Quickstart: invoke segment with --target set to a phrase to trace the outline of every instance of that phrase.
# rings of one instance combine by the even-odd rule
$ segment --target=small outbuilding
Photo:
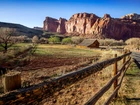
[[[83,48],[99,48],[99,43],[97,39],[84,39],[78,46],[78,47]]]

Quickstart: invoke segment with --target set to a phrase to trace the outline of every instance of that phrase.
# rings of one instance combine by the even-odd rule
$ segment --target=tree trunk
[[[5,44],[4,49],[4,53],[7,53],[8,46],[6,45],[8,44]]]
[[[4,88],[4,93],[10,91],[21,88],[21,73],[19,72],[10,72],[6,74],[5,75],[2,80],[2,81]]]

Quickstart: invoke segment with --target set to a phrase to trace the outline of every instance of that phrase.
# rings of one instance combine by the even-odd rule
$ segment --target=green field
[[[57,56],[61,57],[59,56],[64,57],[66,56],[67,57],[74,57],[87,56],[91,56],[100,55],[101,51],[97,50],[89,49],[82,49],[67,45],[39,45],[38,44],[37,49],[35,53],[36,54],[41,55],[54,56],[58,57]]]

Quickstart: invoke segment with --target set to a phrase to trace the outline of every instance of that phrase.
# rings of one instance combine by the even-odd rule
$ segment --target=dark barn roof
[[[85,39],[78,45],[83,46],[87,46],[87,47],[94,43],[95,41],[99,42],[95,39]]]

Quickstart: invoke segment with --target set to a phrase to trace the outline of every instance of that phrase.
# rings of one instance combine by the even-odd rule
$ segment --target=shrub
[[[32,39],[33,44],[34,43],[38,43],[39,41],[39,40],[38,36],[34,36]]]
[[[121,46],[126,44],[122,41],[124,40],[118,40],[120,41],[113,39],[100,39],[99,42],[100,42],[100,46]]]
[[[127,40],[124,42],[128,45],[140,45],[140,38],[131,38]]]
[[[48,40],[46,39],[47,38],[41,37],[39,42],[42,44],[44,44],[48,43]]]
[[[74,44],[78,44],[82,42],[84,39],[85,38],[79,37],[72,37],[71,39]]]
[[[60,38],[55,36],[51,36],[48,40],[50,44],[51,43],[53,44],[60,43]]]
[[[62,44],[71,44],[72,42],[71,38],[65,38],[62,40]]]
[[[127,40],[126,39],[125,43],[133,48],[138,49],[140,49],[140,38],[131,38]]]

